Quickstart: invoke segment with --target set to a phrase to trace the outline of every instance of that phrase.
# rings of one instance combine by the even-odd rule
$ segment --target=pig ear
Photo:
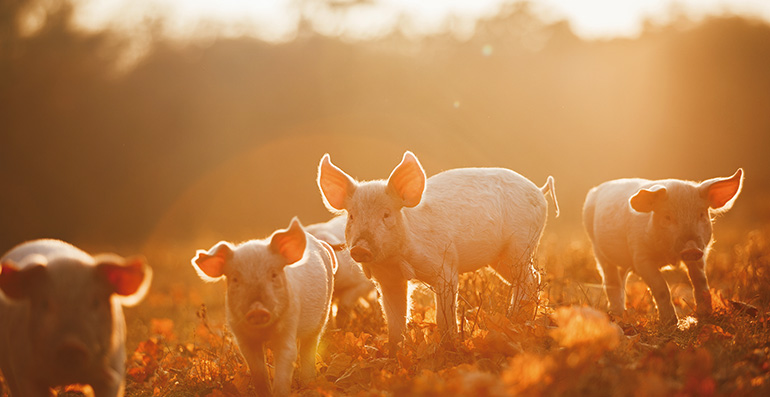
[[[422,167],[415,155],[408,151],[405,152],[401,162],[393,171],[388,179],[388,188],[392,190],[402,200],[404,207],[413,207],[419,204],[425,188],[426,176]]]
[[[28,297],[28,293],[33,285],[47,275],[47,270],[44,264],[32,264],[28,265],[22,269],[18,269],[15,263],[11,261],[7,261],[0,264],[0,291],[9,298],[15,300],[24,299]]]
[[[729,210],[742,189],[743,173],[742,168],[739,168],[732,176],[723,178],[715,178],[702,182],[699,186],[702,196],[704,196],[709,204],[709,207],[716,210],[725,211]]]
[[[226,263],[232,255],[233,247],[229,242],[221,241],[208,251],[198,250],[195,257],[190,261],[201,279],[208,282],[216,281],[220,279],[224,276]]]
[[[272,251],[279,254],[287,260],[287,265],[297,262],[303,257],[306,245],[306,237],[305,232],[298,219],[294,216],[288,229],[276,231],[271,237],[270,246]]]
[[[346,209],[346,202],[352,195],[356,187],[355,180],[333,164],[331,163],[329,154],[327,153],[322,158],[318,168],[318,172],[317,183],[321,191],[325,206],[332,211],[337,212]]]
[[[635,211],[645,213],[653,211],[656,206],[663,200],[666,198],[667,192],[665,187],[660,185],[656,185],[645,189],[641,189],[633,196],[629,200],[630,205]]]
[[[147,264],[145,258],[141,256],[135,256],[124,259],[116,255],[106,254],[95,257],[97,263],[96,268],[97,273],[109,284],[113,291],[120,299],[121,304],[125,306],[132,306],[140,302],[146,294],[149,288],[152,278],[152,270]]]

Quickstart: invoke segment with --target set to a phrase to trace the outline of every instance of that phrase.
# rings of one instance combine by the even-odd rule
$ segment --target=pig
[[[277,230],[267,239],[249,241],[236,246],[223,240],[207,251],[198,250],[191,263],[203,281],[211,282],[226,279],[226,313],[228,325],[235,336],[240,351],[250,369],[253,385],[259,395],[288,396],[290,389],[293,373],[299,350],[300,380],[304,383],[316,377],[315,360],[319,339],[328,319],[337,264],[332,247],[306,233],[297,218],[293,218],[288,229]],[[271,348],[275,359],[275,373],[274,386],[271,390],[265,359],[265,347]]]
[[[512,170],[500,168],[464,168],[448,170],[428,178],[416,156],[408,150],[387,180],[359,182],[331,163],[330,156],[325,154],[319,164],[317,182],[325,205],[332,213],[347,213],[345,236],[351,257],[362,265],[364,272],[375,280],[381,296],[381,303],[387,321],[390,354],[394,355],[405,331],[408,302],[408,281],[415,279],[430,285],[436,295],[437,323],[446,343],[456,341],[458,335],[456,308],[459,274],[476,270],[487,265],[491,266],[501,278],[512,286],[510,307],[536,306],[540,277],[532,262],[546,223],[547,207],[545,196],[549,192],[558,212],[553,177],[549,176],[545,185],[539,188],[530,181]]]
[[[87,384],[91,386],[95,396],[122,396],[124,391],[126,326],[121,306],[135,305],[145,296],[151,282],[152,272],[142,256],[125,258],[112,254],[91,255],[63,241],[50,239],[41,239],[23,243],[10,250],[0,260],[0,367],[8,385],[11,396],[49,396],[53,387],[72,384]]]
[[[712,242],[712,225],[714,216],[729,211],[741,190],[743,182],[743,170],[739,169],[730,177],[708,179],[700,183],[675,179],[657,180],[635,179],[620,179],[606,182],[593,188],[588,192],[583,209],[583,220],[586,231],[592,243],[599,270],[602,275],[610,313],[620,315],[625,311],[625,285],[629,272],[633,271],[643,279],[649,287],[657,305],[661,324],[668,326],[676,325],[678,320],[671,299],[670,290],[660,271],[660,267],[685,263],[694,291],[697,315],[708,316],[713,309],[705,269],[706,261]]]
[[[320,240],[327,242],[334,250],[338,264],[338,268],[335,279],[333,299],[337,304],[337,312],[335,318],[335,326],[344,328],[348,323],[351,312],[359,299],[368,297],[374,289],[374,285],[364,274],[359,264],[354,261],[345,245],[345,226],[348,218],[343,215],[332,218],[328,222],[314,224],[306,226],[305,230]]]

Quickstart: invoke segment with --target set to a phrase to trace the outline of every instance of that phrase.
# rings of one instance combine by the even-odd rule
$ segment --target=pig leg
[[[532,256],[530,250],[525,250],[525,256],[511,252],[504,255],[500,261],[492,266],[500,277],[508,283],[511,287],[511,293],[508,311],[508,317],[511,317],[518,312],[526,313],[526,318],[533,318],[537,307],[538,299],[538,288],[540,281],[540,275],[534,267],[531,259]],[[522,261],[522,258],[531,258],[527,261]]]
[[[255,390],[257,395],[265,397],[270,396],[272,393],[267,368],[265,362],[264,346],[259,342],[252,345],[244,346],[240,350],[246,361],[250,370],[251,376],[251,383]]]
[[[105,381],[95,382],[91,384],[95,397],[108,397],[123,396],[123,394],[125,383],[122,379],[119,381]]]
[[[389,338],[389,355],[394,358],[398,348],[398,344],[402,342],[406,326],[407,304],[407,289],[408,285],[407,280],[394,280],[387,283],[380,283],[381,297],[381,303],[387,321]]]
[[[119,396],[123,396],[125,385],[125,372],[122,367],[125,354],[124,348],[119,350],[116,354],[113,360],[113,365],[118,368],[114,368],[111,366],[106,366],[98,377],[97,377],[90,382],[95,397],[100,397],[105,396],[110,397]]]
[[[442,333],[442,339],[448,342],[456,340],[458,336],[457,317],[457,307],[458,277],[456,273],[454,274],[445,274],[436,287],[434,286],[436,306],[436,318],[439,331]]]
[[[301,384],[305,385],[316,378],[316,367],[315,367],[318,343],[320,337],[320,333],[300,341],[299,354],[300,380]]]
[[[273,351],[275,358],[274,395],[283,397],[290,394],[291,385],[294,367],[294,363],[297,359],[297,339],[295,333],[290,332],[275,344]]]
[[[661,322],[667,326],[671,326],[676,325],[677,319],[671,297],[669,288],[664,278],[660,272],[658,266],[650,261],[636,261],[635,272],[639,274],[649,287],[657,305]]]
[[[700,259],[702,260],[691,262],[686,262],[686,266],[688,270],[688,275],[693,286],[693,290],[696,302],[696,311],[699,316],[707,316],[711,314],[712,310],[712,303],[705,271],[705,259]]]
[[[597,263],[603,278],[604,289],[609,303],[609,312],[614,315],[622,315],[625,310],[625,297],[626,271],[621,275],[620,268],[611,262],[594,247],[594,251],[597,258]]]

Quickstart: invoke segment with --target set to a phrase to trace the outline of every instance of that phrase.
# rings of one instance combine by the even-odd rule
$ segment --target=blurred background
[[[317,163],[328,152],[333,162],[359,180],[386,178],[406,149],[416,153],[429,175],[460,166],[495,166],[511,168],[540,185],[553,174],[562,211],[561,218],[550,217],[547,229],[551,238],[581,237],[580,212],[587,189],[604,181],[622,177],[706,179],[746,169],[744,194],[722,222],[753,228],[770,220],[770,2],[760,1],[593,1],[504,1],[289,0],[272,2],[160,0],[3,0],[0,11],[0,252],[26,239],[54,236],[93,251],[115,250],[123,254],[209,247],[221,239],[237,241],[264,237],[297,215],[306,224],[330,219],[315,185]],[[177,260],[184,267],[194,252]]]

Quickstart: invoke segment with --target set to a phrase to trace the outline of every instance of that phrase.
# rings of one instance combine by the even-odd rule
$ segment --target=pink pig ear
[[[45,277],[47,273],[46,267],[42,264],[29,265],[22,269],[18,269],[13,261],[7,261],[0,264],[0,289],[8,298],[16,300],[27,298],[31,286],[37,281]]]
[[[225,274],[225,264],[232,255],[233,247],[229,242],[221,241],[208,251],[198,250],[195,257],[190,261],[202,280],[211,282],[219,280]]]
[[[288,229],[276,231],[271,237],[270,246],[272,251],[279,254],[287,260],[287,264],[291,264],[300,260],[304,255],[306,244],[306,237],[305,232],[298,219],[295,216],[292,220]]]
[[[135,304],[142,300],[146,294],[152,279],[152,270],[147,264],[145,258],[141,256],[135,256],[124,259],[116,255],[109,254],[105,254],[94,257],[97,263],[96,268],[97,273],[103,277],[112,289],[115,294],[119,296],[122,304],[126,306],[130,306]]]
[[[334,212],[346,209],[346,202],[352,195],[356,187],[355,180],[333,164],[331,163],[329,154],[325,154],[322,158],[318,168],[318,173],[317,182],[326,206]]]
[[[388,179],[388,188],[392,190],[402,201],[404,206],[409,207],[413,207],[419,204],[425,188],[426,176],[424,171],[416,156],[409,151],[404,153],[401,163],[392,171]]]
[[[740,167],[732,176],[723,178],[715,178],[704,181],[699,186],[701,193],[709,203],[709,207],[716,210],[725,211],[729,210],[732,206],[734,200],[739,194],[742,188],[743,171]]]
[[[645,213],[653,211],[657,205],[665,199],[667,195],[667,191],[665,187],[660,185],[655,185],[646,189],[641,189],[633,196],[629,200],[630,205],[635,211]]]

